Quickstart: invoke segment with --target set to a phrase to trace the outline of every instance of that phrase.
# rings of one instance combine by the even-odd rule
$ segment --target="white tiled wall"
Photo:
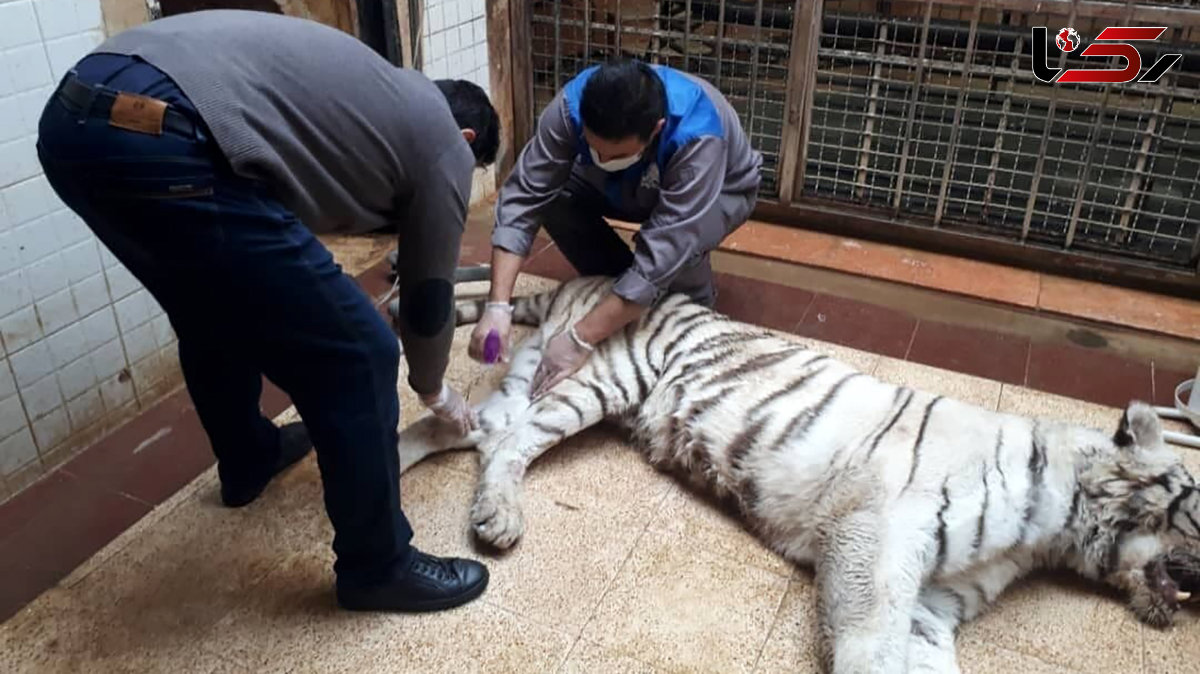
[[[422,36],[423,70],[431,79],[450,78],[470,80],[487,90],[489,85],[486,27],[486,9],[484,0],[425,0]]]
[[[422,50],[422,71],[432,79],[452,78],[472,81],[490,93],[485,0],[425,0],[423,11]],[[476,172],[472,196],[473,205],[495,192],[494,170]]]
[[[35,148],[37,122],[43,106],[66,70],[102,40],[100,0],[0,0],[0,355],[0,501],[142,406],[153,402],[179,378],[173,334],[162,310],[131,274],[108,253],[79,218],[60,202],[41,171]]]

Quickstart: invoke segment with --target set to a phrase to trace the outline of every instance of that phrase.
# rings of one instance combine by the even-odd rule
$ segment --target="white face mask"
[[[628,168],[636,163],[641,159],[642,153],[623,158],[611,160],[607,162],[601,162],[595,149],[589,146],[589,151],[592,161],[601,169],[607,172],[617,172]]]

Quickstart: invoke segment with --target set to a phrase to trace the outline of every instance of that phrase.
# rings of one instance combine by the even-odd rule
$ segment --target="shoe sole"
[[[378,605],[346,606],[339,601],[339,606],[345,610],[360,612],[426,613],[438,612],[460,607],[477,599],[486,591],[490,581],[490,574],[485,572],[483,578],[476,584],[461,594],[441,599],[402,605]]]

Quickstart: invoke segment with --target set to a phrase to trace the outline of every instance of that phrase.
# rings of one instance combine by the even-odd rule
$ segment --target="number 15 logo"
[[[1166,27],[1106,27],[1079,55],[1087,57],[1119,56],[1127,62],[1123,70],[1105,69],[1065,69],[1051,68],[1047,63],[1047,27],[1032,27],[1032,68],[1036,78],[1047,83],[1126,83],[1134,81],[1152,83],[1160,79],[1165,72],[1182,58],[1182,54],[1165,54],[1139,79],[1142,61],[1140,52],[1132,45],[1123,41],[1155,41],[1166,31]],[[1073,52],[1078,48],[1080,40],[1077,32],[1072,28],[1064,28],[1055,35],[1056,44],[1063,52]],[[1113,44],[1097,44],[1101,41],[1109,41]]]

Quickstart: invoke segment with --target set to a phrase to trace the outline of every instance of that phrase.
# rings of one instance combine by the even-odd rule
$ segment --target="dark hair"
[[[451,109],[454,119],[461,129],[472,129],[476,135],[470,146],[479,165],[488,166],[495,162],[500,142],[500,125],[498,115],[485,92],[477,84],[464,80],[439,79],[434,82],[444,95]]]
[[[580,112],[583,124],[589,131],[606,140],[617,141],[636,135],[643,142],[649,140],[657,124],[666,114],[665,94],[663,84],[655,72],[646,64],[633,60],[622,60],[600,66],[587,81],[581,97]]]

